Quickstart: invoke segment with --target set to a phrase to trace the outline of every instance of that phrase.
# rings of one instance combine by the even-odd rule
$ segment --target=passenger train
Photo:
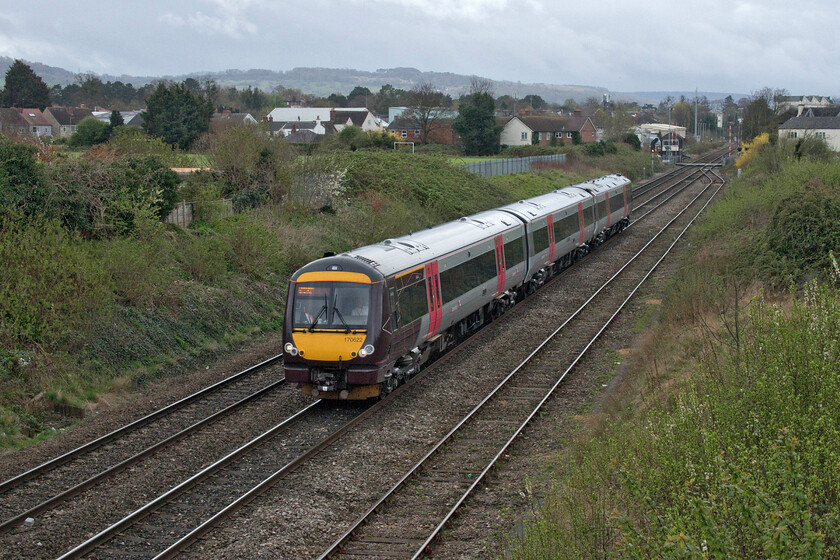
[[[404,236],[316,260],[295,272],[290,281],[283,336],[286,381],[299,383],[304,392],[320,398],[365,399],[385,396],[437,355],[464,339],[542,285],[549,277],[568,266],[629,224],[632,194],[629,180],[620,175],[609,175]]]

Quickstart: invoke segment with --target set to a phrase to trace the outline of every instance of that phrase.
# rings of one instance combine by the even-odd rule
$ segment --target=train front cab
[[[385,363],[390,342],[390,332],[386,329],[389,312],[383,277],[375,270],[354,259],[343,257],[329,257],[307,265],[293,276],[290,282],[284,329],[285,372],[287,381],[299,383],[304,393],[323,398],[362,399],[378,396],[388,369]]]

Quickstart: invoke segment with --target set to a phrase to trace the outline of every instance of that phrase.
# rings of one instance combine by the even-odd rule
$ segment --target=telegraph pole
[[[697,141],[699,140],[697,131],[698,125],[698,91],[696,87],[695,94],[695,109],[694,130],[695,140]]]

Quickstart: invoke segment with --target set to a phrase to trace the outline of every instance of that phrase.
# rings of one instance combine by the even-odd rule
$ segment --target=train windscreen
[[[312,282],[298,284],[295,289],[294,300],[293,328],[298,329],[316,330],[323,329],[364,330],[368,322],[371,289],[371,285],[346,282]]]

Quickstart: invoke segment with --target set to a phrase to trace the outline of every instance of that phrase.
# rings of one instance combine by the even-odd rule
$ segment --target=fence
[[[195,220],[200,220],[211,221],[222,218],[232,216],[234,213],[233,205],[231,200],[224,199],[215,201],[183,202],[177,203],[175,207],[170,213],[164,221],[181,227],[186,228]]]
[[[485,177],[526,172],[531,171],[532,164],[538,162],[551,162],[562,164],[566,162],[566,154],[552,154],[553,155],[523,157],[519,158],[493,159],[465,163],[465,168],[470,172],[481,175]]]

